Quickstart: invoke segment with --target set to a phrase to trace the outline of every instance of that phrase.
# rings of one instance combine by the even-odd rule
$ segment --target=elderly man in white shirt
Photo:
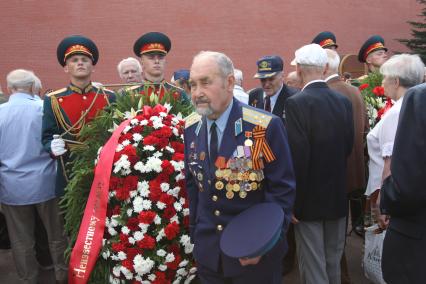
[[[39,266],[37,262],[34,249],[35,243],[34,231],[36,226],[35,219],[35,214],[39,215],[47,232],[50,251],[55,269],[57,283],[66,283],[67,275],[67,267],[64,257],[64,252],[67,246],[67,242],[63,227],[63,223],[55,191],[56,166],[54,161],[42,147],[41,138],[43,107],[34,96],[35,75],[30,71],[19,69],[9,73],[7,77],[7,86],[11,95],[8,102],[0,105],[0,201],[7,223],[14,261],[20,280],[24,283],[37,283]]]
[[[238,69],[234,69],[235,84],[234,87],[233,93],[235,98],[239,100],[241,102],[248,104],[249,99],[249,95],[246,93],[242,87],[243,75],[242,71]]]

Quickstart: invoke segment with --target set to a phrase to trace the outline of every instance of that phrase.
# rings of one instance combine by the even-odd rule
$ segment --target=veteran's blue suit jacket
[[[185,156],[187,189],[189,198],[190,216],[190,231],[192,240],[195,244],[194,255],[196,261],[214,271],[220,271],[219,264],[221,258],[222,270],[225,276],[234,276],[244,273],[245,268],[240,265],[238,259],[232,259],[221,253],[219,245],[221,235],[221,231],[217,230],[217,225],[222,225],[224,229],[232,218],[251,206],[263,202],[273,202],[281,206],[285,214],[282,238],[274,248],[262,257],[259,268],[281,265],[281,258],[285,255],[287,248],[285,233],[291,219],[291,214],[295,196],[295,178],[291,156],[286,133],[280,118],[258,109],[245,105],[234,99],[232,109],[227,122],[218,156],[222,156],[227,159],[232,156],[238,145],[244,145],[245,137],[245,131],[252,131],[255,125],[243,120],[243,131],[235,136],[235,121],[243,117],[242,108],[248,108],[272,117],[266,131],[266,139],[276,158],[272,163],[265,163],[264,173],[265,177],[262,183],[262,189],[248,192],[247,197],[243,200],[236,193],[234,199],[226,199],[226,189],[219,190],[215,189],[215,169],[211,169],[209,165],[207,140],[208,136],[205,117],[201,119],[202,124],[197,136],[196,130],[198,123],[185,128]],[[189,155],[191,151],[197,153],[196,163],[189,164]],[[196,175],[202,172],[203,180],[198,182]],[[199,159],[201,151],[206,153],[204,161]],[[221,211],[219,217],[214,214],[215,210]],[[212,196],[218,196],[215,202]],[[191,148],[192,142],[195,147]]]

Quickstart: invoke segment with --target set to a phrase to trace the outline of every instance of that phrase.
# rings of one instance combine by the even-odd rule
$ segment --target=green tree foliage
[[[402,43],[408,47],[414,54],[419,54],[424,63],[426,63],[426,0],[416,0],[423,5],[422,12],[418,16],[422,18],[422,21],[407,21],[412,27],[411,31],[412,37],[411,39],[399,39],[398,41]]]

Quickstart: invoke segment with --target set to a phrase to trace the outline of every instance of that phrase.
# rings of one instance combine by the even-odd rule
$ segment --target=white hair
[[[127,63],[131,63],[135,65],[138,71],[139,72],[141,73],[142,72],[142,68],[140,63],[137,59],[132,57],[128,57],[120,61],[117,66],[117,70],[120,75],[121,75],[121,69],[123,65],[123,64]]]
[[[394,78],[398,78],[401,86],[408,88],[419,84],[424,81],[425,70],[425,66],[417,53],[413,55],[409,54],[399,54],[393,56],[382,65],[380,69],[380,73],[384,76],[386,76]]]
[[[340,58],[338,54],[335,50],[327,49],[325,50],[327,54],[328,60],[329,71],[333,73],[338,73],[338,70],[340,62]]]
[[[42,83],[40,79],[33,73],[34,77],[34,82],[33,91],[35,94],[39,94],[42,88]]]
[[[239,69],[234,68],[234,70],[235,84],[236,84],[240,86],[242,85],[243,77],[243,72]]]
[[[229,75],[234,74],[234,67],[232,62],[230,58],[223,53],[211,51],[201,51],[194,57],[193,62],[199,58],[200,57],[211,57],[214,59],[218,66],[221,74],[224,78],[228,76]]]
[[[8,74],[6,78],[7,82],[7,87],[11,89],[19,90],[23,90],[30,91],[35,83],[35,77],[34,73],[28,70],[21,69],[17,69],[12,71]]]

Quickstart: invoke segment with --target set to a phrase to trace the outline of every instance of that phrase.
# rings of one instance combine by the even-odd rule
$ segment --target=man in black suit
[[[426,250],[426,152],[425,146],[426,140],[426,84],[421,84],[410,89],[405,96],[400,115],[394,146],[390,169],[392,174],[384,180],[381,192],[380,206],[383,214],[391,215],[383,246],[382,265],[383,276],[386,283],[424,283],[426,278],[426,272],[424,265]]]
[[[324,80],[324,76],[328,67],[328,60],[326,51],[317,44],[310,44],[298,49],[295,53],[296,57],[294,61],[298,75],[302,80],[304,86],[301,91],[287,100],[285,108],[288,134],[296,175],[296,198],[292,221],[295,225],[295,233],[301,283],[340,283],[340,262],[344,248],[346,221],[348,206],[346,190],[346,167],[347,159],[352,150],[354,133],[353,126],[352,106],[349,99],[330,89]]]
[[[257,61],[258,71],[253,77],[259,79],[262,87],[253,89],[249,93],[249,105],[271,112],[282,119],[285,123],[285,117],[284,104],[287,99],[298,91],[296,89],[289,87],[284,84],[283,61],[281,57],[277,56],[264,56]]]

